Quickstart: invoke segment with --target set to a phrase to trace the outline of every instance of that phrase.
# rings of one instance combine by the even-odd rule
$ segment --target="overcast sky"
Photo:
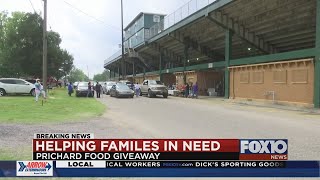
[[[67,49],[75,58],[75,66],[81,69],[87,74],[87,66],[88,66],[90,77],[93,77],[94,74],[100,73],[104,70],[103,65],[106,58],[119,50],[119,45],[121,42],[121,21],[120,0],[48,0],[48,30],[52,29],[60,34],[62,38],[62,43],[61,47]],[[168,14],[172,13],[184,4],[188,2],[188,0],[123,0],[124,16],[124,27],[141,12]],[[34,12],[33,7],[38,14],[43,12],[43,0],[0,0],[0,11],[6,10],[10,12],[15,11]]]

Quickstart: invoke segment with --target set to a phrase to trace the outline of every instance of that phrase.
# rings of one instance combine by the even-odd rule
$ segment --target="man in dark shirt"
[[[92,95],[92,89],[91,82],[88,82],[88,90],[87,97],[89,97],[89,93],[91,97]]]
[[[97,93],[96,97],[99,98],[100,98],[100,93],[101,95],[102,86],[98,83],[100,82],[97,82],[95,87],[96,95]]]

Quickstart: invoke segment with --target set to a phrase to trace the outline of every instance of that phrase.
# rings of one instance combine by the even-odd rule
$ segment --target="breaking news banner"
[[[34,135],[32,143],[33,153],[33,161],[0,161],[0,177],[44,176],[65,177],[319,177],[319,161],[288,161],[288,139],[94,139],[93,133],[57,133],[51,134],[43,133],[39,133]]]
[[[33,139],[33,160],[275,160],[288,160],[288,139]]]

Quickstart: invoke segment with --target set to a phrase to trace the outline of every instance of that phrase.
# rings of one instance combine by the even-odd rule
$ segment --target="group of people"
[[[196,82],[195,84],[189,83],[187,83],[184,85],[177,86],[173,84],[174,85],[169,86],[169,89],[173,90],[176,89],[180,90],[183,96],[187,98],[198,98],[199,91],[198,88],[198,83]]]
[[[185,83],[187,84],[184,86],[184,96],[187,98],[198,98],[198,84],[197,82],[194,84],[190,83],[190,86],[189,83]]]
[[[102,85],[98,82],[96,82],[96,85],[93,85],[89,80],[88,85],[87,97],[93,96],[94,91],[96,91],[96,96],[97,98],[101,98],[101,91],[103,91],[103,89]],[[68,92],[69,96],[73,95],[71,94],[74,93],[72,82],[69,82],[68,87]]]

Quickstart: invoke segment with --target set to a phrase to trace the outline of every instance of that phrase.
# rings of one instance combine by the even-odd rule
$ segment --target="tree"
[[[25,76],[42,77],[42,47],[43,43],[42,38],[42,29],[43,21],[42,17],[35,13],[31,13],[15,12],[8,16],[8,13],[2,12],[0,15],[0,76],[11,77],[20,77]],[[53,76],[59,79],[61,77],[69,74],[73,66],[73,56],[68,53],[68,51],[60,48],[61,40],[59,33],[52,31],[47,32],[48,46],[48,76]]]
[[[74,82],[85,81],[89,81],[89,79],[82,70],[75,68],[73,68],[70,73],[68,77],[68,81],[73,83]]]
[[[105,80],[109,79],[109,71],[105,70],[104,69],[103,73],[94,75],[93,80],[96,81],[107,81]]]

